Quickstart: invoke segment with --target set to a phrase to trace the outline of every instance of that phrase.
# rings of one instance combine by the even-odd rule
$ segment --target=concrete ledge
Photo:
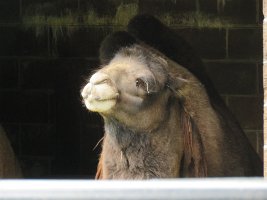
[[[208,199],[213,200],[218,199],[222,199],[226,200],[231,199],[252,199],[254,200],[267,199],[267,181],[262,178],[236,178],[232,179],[224,178],[219,179],[216,178],[212,179],[200,179],[158,180],[136,181],[104,181],[82,180],[4,180],[0,181],[0,199],[10,200],[17,199],[70,199],[89,199],[93,200],[108,199],[120,200],[131,199],[140,199],[144,200],[151,199],[181,199],[185,200],[202,199]]]

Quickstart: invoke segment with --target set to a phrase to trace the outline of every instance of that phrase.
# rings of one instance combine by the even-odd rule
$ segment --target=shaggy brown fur
[[[0,126],[0,178],[21,178],[22,176],[21,170],[18,162],[16,158],[12,148],[7,137],[5,132],[1,125]]]
[[[211,104],[205,88],[197,78],[186,69],[174,62],[155,50],[143,45],[134,44],[129,47],[122,48],[111,61],[92,76],[89,83],[83,89],[82,95],[88,109],[100,113],[104,119],[105,125],[105,134],[103,142],[103,147],[98,167],[96,178],[107,179],[138,179],[184,177],[253,176],[262,175],[262,164],[244,135],[238,129],[233,121],[225,119],[219,108],[214,108]]]

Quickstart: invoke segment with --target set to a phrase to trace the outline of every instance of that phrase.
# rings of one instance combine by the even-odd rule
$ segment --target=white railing
[[[131,181],[105,181],[83,180],[0,180],[0,199],[11,200],[32,200],[34,199],[39,200],[43,199],[52,200],[67,200],[71,199],[76,200],[84,199],[97,200],[118,200],[137,199],[144,200],[153,199],[164,200],[173,199],[194,200],[198,199],[205,200],[214,200],[218,199],[223,200],[241,199],[254,200],[267,199],[267,181],[262,178],[239,178],[233,179],[224,178],[220,179],[185,179],[163,180]]]

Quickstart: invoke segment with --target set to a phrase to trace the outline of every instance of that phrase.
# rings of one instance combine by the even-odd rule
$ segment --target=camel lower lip
[[[101,101],[99,102],[103,101],[116,100],[118,98],[116,97],[112,98],[104,98],[106,99],[97,98],[93,99],[96,101]]]
[[[117,98],[113,98],[97,99],[92,99],[89,98],[85,100],[85,104],[86,106],[90,111],[102,113],[109,111],[111,108],[115,106]]]
[[[117,100],[119,95],[117,94],[107,97],[93,96],[93,95],[88,98],[94,101],[100,101],[98,102],[105,101],[110,101]]]

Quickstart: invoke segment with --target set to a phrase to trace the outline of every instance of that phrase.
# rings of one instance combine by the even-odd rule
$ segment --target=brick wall
[[[94,0],[90,1],[80,0],[12,0],[0,2],[0,122],[5,128],[22,165],[26,177],[90,177],[94,174],[99,151],[99,147],[93,150],[95,145],[102,136],[102,119],[94,113],[88,113],[82,105],[79,93],[81,87],[93,69],[98,66],[98,48],[101,41],[107,34],[115,30],[122,30],[130,18],[137,13],[147,13],[154,14],[188,41],[202,57],[208,72],[216,87],[228,105],[239,121],[258,153],[262,156],[263,136],[263,117],[262,106],[263,102],[262,69],[262,4],[261,0],[154,0]]]
[[[267,120],[267,108],[266,104],[267,94],[267,68],[266,64],[267,58],[267,26],[266,22],[267,10],[267,1],[265,0],[263,2],[263,11],[264,15],[263,28],[263,47],[264,45],[263,52],[263,79],[264,97],[264,107],[263,105],[264,111],[264,129],[263,127],[264,133],[264,172],[264,177],[267,177]]]

